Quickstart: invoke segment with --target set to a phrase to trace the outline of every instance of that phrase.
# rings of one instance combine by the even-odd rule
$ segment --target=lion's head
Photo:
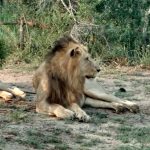
[[[83,96],[85,77],[90,78],[95,77],[96,73],[100,70],[99,69],[93,62],[88,52],[87,48],[80,43],[76,41],[71,37],[67,36],[58,40],[53,48],[48,54],[46,58],[46,69],[49,77],[50,83],[51,93],[50,91],[51,102],[55,102],[57,98],[57,102],[62,104],[64,102],[68,101],[68,103],[79,100]]]
[[[56,41],[54,48],[53,47],[52,51],[47,55],[52,57],[47,57],[47,61],[51,61],[53,65],[53,68],[54,70],[63,76],[64,75],[72,76],[76,75],[82,77],[92,78],[95,77],[96,73],[100,71],[99,67],[96,65],[94,63],[88,51],[87,47],[78,42],[71,37],[70,36],[66,36]]]

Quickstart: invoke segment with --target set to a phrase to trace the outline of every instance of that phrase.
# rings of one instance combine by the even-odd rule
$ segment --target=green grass
[[[150,55],[149,50],[150,52],[150,46],[145,53],[143,53],[141,60],[140,58],[140,63],[146,66],[149,66],[150,64]]]
[[[71,149],[67,144],[64,143],[60,144],[55,145],[54,149],[55,148],[57,150],[64,150]]]
[[[123,85],[121,81],[114,81],[115,86],[123,87],[127,86],[124,84]]]
[[[103,141],[100,141],[102,140],[96,138],[94,139],[90,139],[83,135],[80,134],[76,136],[76,138],[75,142],[79,144],[80,144],[81,147],[91,147],[96,145],[100,143],[103,143]]]
[[[145,94],[150,94],[150,85],[146,85],[145,88]]]
[[[86,147],[90,147],[95,146],[100,143],[102,143],[104,142],[99,139],[89,139],[91,140],[84,141],[81,145],[81,146]]]
[[[1,148],[5,146],[6,142],[7,142],[4,138],[0,137],[0,150],[3,150]]]
[[[150,147],[144,146],[140,147],[140,148],[133,146],[125,145],[127,146],[121,146],[116,149],[117,150],[149,150],[150,148]]]
[[[131,81],[133,87],[136,88],[140,86],[142,84],[137,80],[133,81]]]
[[[75,31],[75,35],[79,35],[79,39],[84,43],[85,43],[89,46],[89,50],[92,55],[99,58],[100,57],[105,61],[110,63],[116,61],[117,58],[121,63],[123,58],[129,59],[126,65],[130,62],[134,60],[134,64],[140,63],[144,65],[150,65],[150,58],[148,41],[143,40],[142,34],[137,34],[137,30],[145,28],[145,23],[142,21],[145,20],[145,15],[140,15],[140,12],[146,12],[150,4],[141,4],[145,2],[141,0],[137,2],[119,2],[115,3],[111,0],[109,2],[93,0],[95,1],[80,0],[82,1],[78,1],[75,17],[79,23]],[[53,45],[54,41],[64,34],[69,33],[72,31],[74,25],[76,24],[73,19],[72,15],[70,15],[62,5],[61,1],[45,1],[39,4],[38,0],[33,2],[28,0],[23,0],[17,1],[13,0],[10,2],[5,4],[1,9],[1,22],[10,22],[19,21],[20,17],[24,16],[27,22],[33,20],[33,22],[41,25],[47,25],[48,28],[41,28],[26,26],[25,24],[25,35],[24,50],[21,50],[18,45],[19,45],[19,25],[1,25],[0,36],[4,42],[0,46],[2,45],[2,49],[0,49],[0,65],[5,62],[8,63],[24,62],[30,64],[37,62],[41,62],[50,47]],[[124,7],[118,13],[118,6]],[[147,28],[145,33],[148,37],[149,29]],[[129,16],[137,17],[131,20]],[[5,56],[8,51],[9,57]],[[132,50],[133,56],[129,54]],[[75,3],[72,3],[72,6],[76,5]],[[133,30],[130,26],[134,26]],[[129,11],[125,13],[124,10]],[[117,14],[116,18],[113,16]],[[138,5],[135,9],[133,8]]]
[[[133,140],[138,143],[144,144],[149,143],[150,143],[150,128],[148,127],[134,127],[125,125],[121,125],[118,129],[118,132],[117,139],[122,141],[124,143],[129,143]]]
[[[116,91],[115,94],[116,97],[122,98],[126,98],[134,96],[134,92],[132,91],[128,91],[124,92]]]
[[[84,142],[82,141],[86,139],[87,138],[83,135],[80,134],[76,136],[75,139],[76,139],[75,142],[80,144]]]
[[[17,139],[16,141],[20,144],[26,145],[27,147],[27,145],[37,149],[43,149],[45,148],[47,144],[52,144],[57,146],[60,145],[58,146],[62,145],[62,148],[63,147],[67,147],[65,146],[63,146],[64,145],[62,139],[61,141],[61,137],[57,135],[57,136],[52,133],[53,134],[45,134],[40,131],[32,130],[30,130],[26,132],[27,137],[25,138]]]
[[[126,118],[123,116],[119,116],[121,115],[117,116],[114,116],[111,118],[112,122],[122,124],[126,123]]]
[[[28,116],[25,112],[20,111],[16,110],[18,111],[13,111],[9,116],[11,122],[15,122],[19,123],[24,122],[29,122],[30,120]]]
[[[108,114],[103,112],[95,112],[93,113],[88,114],[92,117],[90,118],[92,118],[91,123],[98,124],[106,123],[108,120]]]
[[[116,149],[117,150],[135,150],[135,147],[127,146],[121,146]]]

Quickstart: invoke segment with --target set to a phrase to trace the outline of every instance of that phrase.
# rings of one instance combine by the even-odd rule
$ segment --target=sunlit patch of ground
[[[23,101],[6,103],[1,102],[0,107],[0,150],[18,150],[16,149],[24,150],[35,150],[39,149],[50,150],[50,149],[61,150],[71,149],[78,150],[90,150],[94,149],[113,150],[149,150],[150,148],[150,105],[150,71],[142,70],[135,70],[131,68],[123,68],[121,72],[119,68],[118,70],[108,69],[103,72],[99,75],[99,84],[101,84],[108,93],[111,93],[121,98],[126,99],[137,102],[140,106],[141,112],[137,114],[133,114],[129,112],[126,112],[119,114],[114,113],[112,110],[96,109],[90,108],[84,108],[86,111],[92,118],[91,122],[87,123],[78,122],[77,120],[57,120],[48,116],[35,113],[35,109],[33,100],[35,95],[31,94],[27,94],[27,101]],[[31,82],[33,71],[24,72],[20,71],[15,71],[11,69],[7,69],[3,70],[0,70],[0,81],[15,85],[23,89],[33,90]],[[124,88],[127,92],[119,92],[119,88]]]

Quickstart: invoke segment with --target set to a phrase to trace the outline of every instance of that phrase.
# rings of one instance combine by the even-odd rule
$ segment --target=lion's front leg
[[[49,94],[49,86],[48,82],[49,83],[46,77],[45,78],[45,79],[41,81],[36,92],[37,92],[36,97],[36,112],[49,115],[52,116],[56,116],[57,118],[64,119],[73,119],[74,117],[74,112],[70,110],[65,108],[62,106],[58,104],[51,104],[48,102]]]
[[[47,101],[49,94],[47,90],[43,90],[42,85],[43,84],[40,84],[38,89],[37,92],[36,108],[36,112],[49,115],[52,116],[56,116],[57,118],[64,119],[73,119],[74,117],[74,112],[70,110],[65,108],[62,106],[58,104],[52,104],[48,103],[48,99]]]
[[[79,121],[83,121],[88,122],[90,120],[90,116],[86,114],[86,112],[82,110],[78,104],[74,103],[72,103],[69,108],[71,110],[75,113],[75,117],[79,119]]]
[[[73,119],[75,115],[73,111],[70,110],[65,108],[62,106],[58,104],[49,104],[49,103],[45,101],[40,101],[42,102],[37,103],[36,108],[36,112],[49,115],[51,116],[55,116],[60,119]]]

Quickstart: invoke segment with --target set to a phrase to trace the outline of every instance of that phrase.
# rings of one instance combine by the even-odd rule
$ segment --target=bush
[[[9,48],[3,39],[0,39],[0,67],[1,67],[9,53]]]
[[[76,25],[76,29],[74,32],[75,37],[79,38],[82,42],[88,44],[91,54],[95,57],[100,57],[105,60],[109,59],[112,60],[117,58],[122,59],[123,57],[127,59],[128,64],[136,64],[143,63],[148,65],[150,57],[147,53],[147,47],[150,41],[150,12],[149,10],[150,6],[150,2],[147,0],[128,0],[124,1],[116,0],[92,0],[94,1],[89,0],[71,1],[73,9],[74,16],[78,23],[76,24],[73,18],[62,4],[61,1],[55,1],[43,0],[42,2],[39,0],[32,1],[26,0],[21,0],[19,1],[13,0],[10,2],[5,2],[5,4],[2,8],[2,21],[11,21],[18,20],[22,16],[24,16],[26,20],[32,20],[40,24],[44,24],[48,26],[48,28],[42,29],[25,26],[26,33],[25,36],[25,45],[24,50],[20,50],[18,47],[19,31],[18,33],[19,26],[13,27],[12,26],[6,27],[2,26],[3,36],[3,40],[11,47],[11,51],[12,57],[30,63],[36,60],[41,61],[55,40],[59,37],[66,33],[73,31],[73,27]],[[68,0],[64,0],[67,6],[69,6]]]

